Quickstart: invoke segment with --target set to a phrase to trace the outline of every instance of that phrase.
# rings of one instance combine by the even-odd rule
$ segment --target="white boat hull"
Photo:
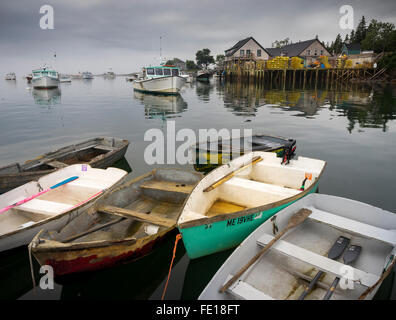
[[[133,86],[134,90],[145,92],[157,93],[166,94],[178,94],[183,86],[186,82],[186,79],[179,76],[168,76],[170,77],[165,77],[143,80],[133,80]]]
[[[0,252],[28,244],[39,231],[43,229],[47,229],[60,228],[94,204],[106,191],[122,180],[127,173],[126,171],[115,168],[100,169],[92,168],[88,165],[75,164],[58,170],[42,177],[37,181],[32,181],[3,194],[0,197],[0,209],[2,209],[37,194],[66,179],[77,176],[78,178],[74,180],[27,201],[0,214]]]
[[[55,88],[59,86],[59,79],[58,79],[45,76],[43,77],[37,78],[33,78],[31,82],[32,82],[33,87],[38,89]]]
[[[16,76],[7,76],[6,75],[5,80],[16,80]]]
[[[269,220],[256,229],[229,257],[213,277],[201,294],[198,300],[253,299],[289,299],[293,300],[297,299],[304,289],[300,282],[301,278],[309,282],[319,270],[326,272],[320,280],[317,287],[310,292],[306,298],[310,300],[321,300],[335,277],[342,273],[342,259],[335,261],[327,258],[327,252],[337,238],[341,235],[350,239],[350,244],[362,246],[362,250],[360,255],[351,267],[356,268],[348,275],[354,278],[353,287],[348,290],[338,287],[334,292],[332,299],[339,300],[355,300],[369,287],[375,284],[380,277],[391,256],[396,254],[396,214],[360,202],[339,197],[319,194],[311,194],[277,213],[276,218],[276,226],[281,230],[285,227],[290,217],[300,209],[306,208],[312,211],[311,216],[298,227],[290,231],[273,245],[270,250],[255,263],[224,293],[220,293],[219,289],[230,279],[230,275],[234,275],[256,254],[261,250],[268,239],[273,237],[274,223]],[[380,284],[364,299],[371,300],[379,289]]]

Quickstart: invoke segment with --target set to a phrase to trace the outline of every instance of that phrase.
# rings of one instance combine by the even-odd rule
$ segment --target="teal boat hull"
[[[185,248],[190,259],[194,259],[232,248],[240,244],[247,236],[268,219],[281,210],[309,194],[317,191],[318,185],[318,181],[310,190],[299,198],[282,205],[267,210],[254,213],[250,213],[246,215],[231,219],[218,221],[212,223],[183,228],[179,228]]]

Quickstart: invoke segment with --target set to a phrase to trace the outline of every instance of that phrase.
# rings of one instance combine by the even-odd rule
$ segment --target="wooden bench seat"
[[[272,297],[267,295],[263,292],[255,288],[249,284],[241,280],[238,280],[227,289],[227,292],[234,296],[236,298],[242,300],[274,300]],[[228,275],[228,276],[224,284],[228,282],[232,277],[232,275]]]
[[[193,189],[193,185],[190,185],[181,183],[162,180],[148,180],[140,185],[140,188],[144,189],[157,190],[173,192],[185,194],[189,195],[192,189]]]
[[[344,264],[295,245],[283,240],[278,240],[271,248],[270,250],[275,250],[290,257],[292,257],[309,264],[325,272],[330,273],[337,277],[346,277],[350,281],[360,282],[364,286],[369,287],[375,284],[379,278],[379,276],[349,266],[353,271],[347,274],[342,273]],[[264,234],[257,240],[257,244],[263,247],[271,241],[274,237],[268,234]]]

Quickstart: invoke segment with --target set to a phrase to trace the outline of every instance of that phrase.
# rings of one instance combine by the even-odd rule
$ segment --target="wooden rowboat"
[[[325,161],[302,157],[291,161],[286,165],[282,165],[282,158],[278,158],[274,152],[251,152],[215,169],[202,179],[190,195],[183,208],[178,223],[178,228],[182,236],[184,245],[190,259],[196,258],[231,248],[236,246],[261,224],[280,210],[308,194],[316,191],[320,178],[325,166]],[[302,191],[301,188],[305,183],[305,187]]]
[[[198,299],[228,299],[279,299],[297,300],[318,272],[322,271],[323,275],[304,299],[322,300],[336,277],[342,279],[330,299],[339,300],[372,299],[379,288],[385,274],[393,267],[392,262],[396,253],[396,214],[356,201],[328,195],[311,194],[277,213],[272,221],[267,221],[258,228],[232,253],[205,288]],[[231,276],[237,273],[241,267],[262,249],[274,236],[274,224],[280,232],[287,224],[290,217],[304,207],[312,211],[308,219],[296,228],[290,230],[276,243],[222,294],[219,290]],[[361,252],[353,264],[345,266],[344,257],[348,249],[335,260],[328,258],[329,250],[340,236],[349,239],[349,246],[361,246]]]
[[[61,148],[55,151],[44,154],[32,160],[28,160],[23,164],[15,163],[0,167],[0,193],[6,192],[28,182],[36,180],[44,175],[48,174],[72,164],[82,163],[86,163],[95,168],[105,168],[112,165],[117,161],[123,158],[128,147],[130,141],[117,138],[109,137],[99,137]]]
[[[0,251],[6,250],[28,244],[42,228],[59,228],[67,224],[72,218],[77,216],[83,211],[91,206],[96,200],[125,176],[127,172],[118,168],[95,169],[85,164],[75,164],[46,175],[36,181],[32,181],[8,192],[0,195]],[[72,182],[63,183],[68,180]]]
[[[171,231],[176,230],[176,224],[182,204],[197,182],[202,178],[202,174],[176,169],[157,169],[133,180],[127,182],[113,190],[99,201],[95,206],[60,229],[51,229],[36,235],[31,244],[32,252],[37,261],[42,265],[46,264],[52,266],[56,276],[79,272],[88,271],[109,267],[125,261],[135,260],[147,254],[155,248]]]
[[[275,152],[279,158],[287,155],[287,160],[294,158],[296,147],[296,140],[294,139],[262,134],[255,134],[251,136],[243,136],[239,138],[227,139],[222,139],[217,141],[201,142],[196,143],[192,148],[195,153],[195,160],[194,169],[199,172],[207,173],[219,166],[228,162],[234,158],[244,154],[246,152],[254,151]]]

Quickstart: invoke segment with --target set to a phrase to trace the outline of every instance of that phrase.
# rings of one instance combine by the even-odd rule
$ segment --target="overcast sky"
[[[15,71],[19,77],[44,63],[54,66],[59,72],[70,73],[87,70],[96,73],[102,73],[111,69],[117,73],[137,72],[144,65],[159,64],[160,36],[162,37],[162,56],[166,58],[177,58],[195,60],[196,51],[203,48],[209,48],[214,56],[234,45],[238,40],[252,36],[265,47],[271,47],[271,42],[289,37],[293,41],[312,39],[318,34],[320,40],[332,42],[338,32],[345,36],[346,31],[339,28],[340,8],[343,4],[353,5],[355,18],[355,27],[363,14],[368,22],[371,18],[396,23],[396,0],[380,0],[376,1],[364,0],[341,1],[273,0],[194,0],[55,0],[0,0],[0,74]],[[42,16],[39,12],[41,6],[48,4],[54,7],[54,30],[40,30],[39,21]]]

